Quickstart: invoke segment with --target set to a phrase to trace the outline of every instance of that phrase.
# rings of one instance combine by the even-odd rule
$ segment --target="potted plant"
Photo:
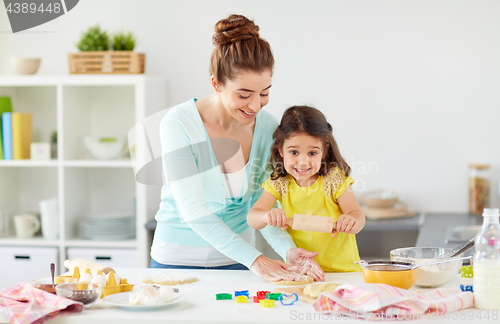
[[[132,32],[124,33],[126,32],[118,32],[120,33],[113,34],[112,45],[113,50],[116,51],[131,51],[135,48],[136,38],[133,34]]]
[[[91,73],[104,74],[133,74],[144,73],[145,61],[145,54],[134,52],[136,42],[136,38],[132,32],[121,32],[113,34],[111,40],[106,31],[101,29],[99,24],[83,32],[79,41],[76,45],[81,53],[69,53],[69,65],[70,73],[75,74],[87,74]]]
[[[51,158],[53,159],[57,159],[57,131],[53,131],[50,136],[51,152]]]
[[[82,33],[80,40],[76,45],[80,51],[109,51],[109,38],[107,32],[101,30],[99,24],[94,27],[90,27],[87,31]]]

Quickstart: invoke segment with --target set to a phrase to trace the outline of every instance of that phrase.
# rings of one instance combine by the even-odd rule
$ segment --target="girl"
[[[278,127],[273,136],[274,142],[271,148],[270,164],[273,172],[269,179],[263,184],[264,191],[247,216],[248,224],[255,229],[261,229],[269,225],[288,230],[297,246],[310,251],[318,251],[319,255],[315,259],[324,271],[337,272],[360,271],[359,266],[354,264],[359,258],[355,236],[364,226],[365,220],[351,188],[353,180],[349,175],[350,168],[342,157],[332,133],[332,128],[321,111],[308,106],[295,106],[286,110]],[[338,223],[332,234],[294,230],[285,223],[286,217],[291,218],[295,214],[301,214],[330,217]],[[281,203],[282,209],[272,209],[277,200]]]

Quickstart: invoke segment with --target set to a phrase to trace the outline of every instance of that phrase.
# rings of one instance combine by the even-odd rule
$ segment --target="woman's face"
[[[242,123],[247,124],[254,121],[257,113],[269,102],[269,90],[271,86],[272,76],[271,71],[267,70],[261,73],[247,71],[239,72],[234,80],[227,80],[225,84],[219,86],[217,90],[220,94],[222,104],[231,116]]]

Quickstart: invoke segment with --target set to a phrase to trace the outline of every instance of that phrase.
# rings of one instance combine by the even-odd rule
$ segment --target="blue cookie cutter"
[[[249,295],[249,290],[244,290],[242,291],[235,291],[235,297],[240,296],[247,296],[245,297],[250,298]]]
[[[285,306],[292,305],[297,301],[298,301],[298,295],[295,293],[289,295],[283,294],[279,296],[279,300],[281,303],[281,304]],[[289,303],[284,303],[283,301],[283,297],[295,297],[295,300],[293,300]]]

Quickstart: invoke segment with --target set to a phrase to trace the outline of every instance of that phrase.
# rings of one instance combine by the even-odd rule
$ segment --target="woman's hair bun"
[[[216,23],[214,28],[215,32],[212,39],[215,46],[219,45],[223,45],[228,43],[254,38],[259,38],[259,27],[251,20],[242,15],[233,14],[226,18],[221,20]]]

